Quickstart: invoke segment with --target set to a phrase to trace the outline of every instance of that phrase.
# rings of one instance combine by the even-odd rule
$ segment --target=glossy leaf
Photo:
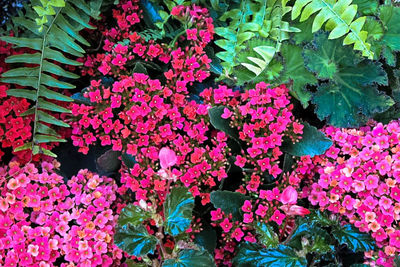
[[[150,253],[153,253],[157,243],[157,238],[149,234],[146,229],[143,225],[133,226],[129,224],[121,227],[117,227],[116,232],[114,236],[114,243],[121,249],[126,252],[130,255],[133,255],[137,257],[144,256]]]
[[[124,226],[128,224],[135,226],[142,224],[146,219],[150,218],[151,215],[147,212],[142,209],[138,206],[131,204],[123,208],[118,218],[118,225],[120,226]]]
[[[176,187],[171,190],[170,195],[168,195],[164,204],[165,224],[165,232],[171,235],[175,236],[183,232],[188,229],[192,220],[192,212],[194,205],[194,200],[192,195],[187,188],[183,187]]]
[[[245,200],[250,198],[238,192],[224,191],[213,191],[210,195],[210,201],[214,206],[216,209],[219,208],[226,214],[227,214],[231,213],[232,215],[233,220],[237,221],[242,219],[241,207],[243,206]]]
[[[184,249],[179,252],[177,258],[173,259],[168,259],[163,262],[162,267],[211,267],[215,266],[214,259],[206,250],[205,250]]]
[[[243,243],[239,245],[238,253],[233,260],[234,265],[238,267],[259,267],[263,266],[274,267],[307,267],[307,262],[306,258],[301,257],[297,255],[295,251],[291,248],[287,246],[281,245],[274,249],[268,249],[264,248],[260,245],[255,243]]]
[[[230,126],[230,120],[226,119],[225,119],[221,117],[224,112],[224,109],[228,107],[220,106],[216,106],[214,107],[213,107],[208,110],[208,114],[210,119],[210,123],[211,123],[213,127],[224,132],[229,136],[236,140],[239,140],[239,135],[238,130]]]
[[[257,233],[259,242],[267,248],[274,248],[278,246],[279,242],[279,238],[277,234],[274,230],[272,226],[263,222],[259,222],[254,226]]]
[[[216,231],[212,228],[210,226],[206,227],[203,226],[203,230],[200,232],[195,234],[195,239],[194,241],[197,245],[202,247],[207,250],[210,254],[213,254],[217,244],[217,238]]]
[[[285,141],[282,148],[282,151],[286,152],[294,156],[307,156],[314,157],[315,155],[319,155],[324,154],[326,150],[330,148],[333,144],[331,140],[325,136],[325,134],[318,130],[313,126],[312,126],[307,123],[303,123],[304,126],[300,141],[293,144],[291,141]]]
[[[338,240],[340,244],[346,244],[352,250],[356,252],[364,252],[372,250],[376,248],[375,242],[369,234],[365,233],[361,233],[357,228],[350,224],[345,224],[347,225],[337,227],[332,231],[332,235]]]

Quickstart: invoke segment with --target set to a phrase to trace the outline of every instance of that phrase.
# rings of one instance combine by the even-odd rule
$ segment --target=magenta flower
[[[280,208],[281,210],[285,212],[286,215],[291,216],[297,215],[304,216],[309,214],[310,212],[309,210],[303,207],[296,205],[282,205]]]
[[[177,157],[174,151],[166,147],[162,147],[159,153],[160,164],[163,169],[166,169],[173,166],[177,163]]]
[[[288,186],[288,187],[284,189],[281,195],[280,200],[283,204],[295,204],[297,201],[298,196],[297,192],[292,186]]]

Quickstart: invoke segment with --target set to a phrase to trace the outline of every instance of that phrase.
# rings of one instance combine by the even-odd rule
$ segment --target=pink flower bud
[[[281,210],[285,212],[286,215],[291,216],[298,215],[303,216],[309,214],[310,212],[309,210],[303,207],[296,205],[284,205],[280,207]]]
[[[177,161],[177,157],[174,151],[166,147],[161,148],[161,149],[159,153],[159,157],[161,166],[163,169],[167,169],[167,168],[175,165]]]
[[[287,186],[289,187],[285,188],[281,195],[280,200],[283,204],[295,204],[297,201],[298,196],[297,191],[291,186]]]

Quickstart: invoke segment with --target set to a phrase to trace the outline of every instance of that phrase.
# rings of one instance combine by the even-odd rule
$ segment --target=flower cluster
[[[117,218],[110,206],[116,198],[116,186],[112,179],[96,175],[86,170],[81,171],[65,184],[62,177],[55,173],[59,163],[55,162],[51,163],[44,161],[38,170],[32,163],[22,166],[14,160],[7,166],[0,168],[0,185],[2,189],[0,200],[0,266],[38,266],[42,267],[57,266],[117,266],[123,254],[113,243],[114,226]]]
[[[220,107],[224,107],[221,118],[230,121],[230,126],[238,132],[235,138],[242,146],[242,153],[236,156],[235,164],[244,170],[246,185],[239,190],[244,193],[248,192],[257,194],[260,184],[264,182],[263,177],[270,175],[275,179],[283,172],[279,165],[282,154],[281,148],[284,137],[296,143],[302,133],[303,125],[296,121],[292,113],[293,106],[290,102],[290,98],[288,94],[288,89],[283,85],[279,87],[270,88],[266,83],[262,82],[255,85],[255,89],[248,90],[243,93],[235,92],[225,86],[220,86],[216,90],[209,89],[202,92],[201,95],[205,100],[213,106]]]
[[[386,125],[380,123],[358,129],[339,129],[329,126],[325,130],[326,135],[332,139],[335,144],[323,155],[312,158],[306,157],[302,158],[296,175],[297,179],[306,177],[310,175],[317,177],[316,181],[304,190],[311,204],[319,206],[321,210],[326,210],[343,215],[362,232],[369,232],[382,250],[376,264],[387,266],[392,266],[393,256],[400,251],[400,228],[397,222],[400,218],[400,191],[399,187],[400,179],[400,125],[398,121],[393,121]],[[299,169],[303,170],[301,174]]]

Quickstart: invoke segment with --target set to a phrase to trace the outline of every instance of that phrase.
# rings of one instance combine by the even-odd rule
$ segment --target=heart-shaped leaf
[[[124,226],[128,224],[135,226],[142,224],[143,221],[151,217],[151,215],[150,214],[139,207],[132,204],[129,205],[123,208],[118,218],[118,225],[120,226]]]
[[[245,200],[249,198],[242,194],[238,192],[222,191],[213,191],[210,195],[210,200],[212,204],[213,204],[215,208],[221,208],[222,211],[226,214],[232,213],[232,219],[236,221],[241,220],[242,216],[241,212],[241,208],[243,205]]]
[[[177,188],[173,188],[167,198],[164,204],[165,222],[165,232],[174,236],[175,236],[183,232],[189,228],[192,218],[192,212],[194,205],[194,200],[192,195],[187,188],[183,187],[179,187]]]
[[[168,259],[164,262],[162,266],[165,267],[210,267],[215,266],[215,263],[213,257],[205,250],[200,250],[186,249],[180,251],[177,258],[173,259]]]
[[[157,238],[149,234],[147,230],[143,225],[133,226],[129,224],[121,227],[118,227],[114,236],[114,243],[121,249],[126,252],[130,255],[133,255],[137,257],[144,256],[148,254],[153,252],[157,243]]]

